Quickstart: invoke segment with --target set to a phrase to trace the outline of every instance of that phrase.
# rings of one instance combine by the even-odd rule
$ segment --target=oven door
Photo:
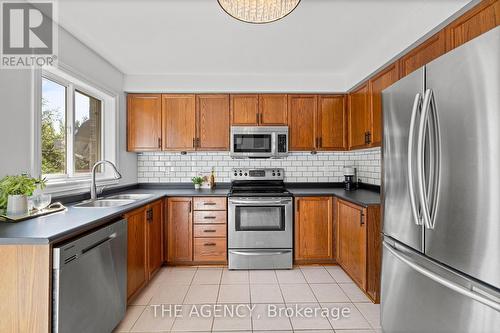
[[[228,226],[228,248],[233,249],[292,249],[293,237],[292,198],[287,197],[279,198],[247,198],[234,197],[229,199]]]
[[[276,154],[275,149],[276,141],[275,134],[272,132],[256,130],[252,128],[239,128],[231,132],[231,157],[272,157]]]

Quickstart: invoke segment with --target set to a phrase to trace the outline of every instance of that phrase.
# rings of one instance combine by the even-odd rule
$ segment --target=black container
[[[345,175],[344,178],[345,178],[344,183],[344,189],[347,191],[352,191],[357,189],[357,184],[355,181],[355,176],[353,175]]]

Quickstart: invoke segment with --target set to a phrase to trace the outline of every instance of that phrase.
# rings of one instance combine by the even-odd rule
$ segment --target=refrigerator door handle
[[[430,198],[429,196],[430,208],[429,210],[430,214],[430,229],[434,229],[436,220],[439,194],[441,167],[441,144],[440,127],[438,113],[433,91],[431,89],[430,101],[431,129],[430,127],[431,134],[432,154],[431,156],[432,160],[431,169],[433,177],[430,183]]]
[[[411,268],[434,281],[460,294],[475,300],[485,305],[490,307],[495,310],[500,312],[500,303],[492,299],[485,292],[479,293],[472,290],[476,290],[474,288],[468,288],[440,276],[415,262],[407,256],[402,252],[391,246],[384,241],[383,246],[393,255]]]
[[[414,181],[413,166],[413,151],[414,145],[415,127],[417,115],[418,111],[421,110],[421,105],[422,99],[420,93],[416,93],[412,109],[411,117],[410,122],[408,144],[408,158],[407,162],[408,176],[408,184],[410,203],[412,213],[416,225],[422,225],[422,220],[418,210],[415,195]]]
[[[421,206],[422,216],[426,229],[434,229],[439,191],[440,175],[441,144],[440,137],[438,116],[432,89],[427,89],[424,95],[421,118],[418,132],[417,147],[417,171],[418,189]],[[429,176],[426,183],[426,177],[424,169],[425,161],[424,159],[426,134],[429,131]]]
[[[418,191],[421,207],[422,218],[426,228],[430,229],[431,227],[430,215],[428,203],[428,196],[425,181],[424,163],[425,145],[426,134],[428,127],[429,110],[432,91],[428,88],[424,94],[423,103],[417,138],[417,177]],[[430,144],[430,149],[432,149],[434,145]],[[432,171],[430,179],[433,179]]]

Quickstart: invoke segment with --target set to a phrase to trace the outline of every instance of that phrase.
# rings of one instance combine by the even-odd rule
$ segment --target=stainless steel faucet
[[[122,176],[115,166],[111,161],[106,160],[102,160],[95,163],[92,168],[91,192],[91,200],[97,200],[97,195],[96,176],[96,171],[98,166],[106,163],[111,165],[114,171],[115,175],[115,179],[119,179],[123,177]]]

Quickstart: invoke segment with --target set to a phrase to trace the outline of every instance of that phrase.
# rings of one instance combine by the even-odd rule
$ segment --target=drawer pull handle
[[[204,246],[216,246],[216,243],[204,243]]]
[[[204,219],[214,219],[217,217],[215,216],[204,216]]]
[[[212,202],[204,202],[203,205],[216,205],[216,203]]]
[[[216,230],[205,230],[202,232],[211,233],[216,232]]]

